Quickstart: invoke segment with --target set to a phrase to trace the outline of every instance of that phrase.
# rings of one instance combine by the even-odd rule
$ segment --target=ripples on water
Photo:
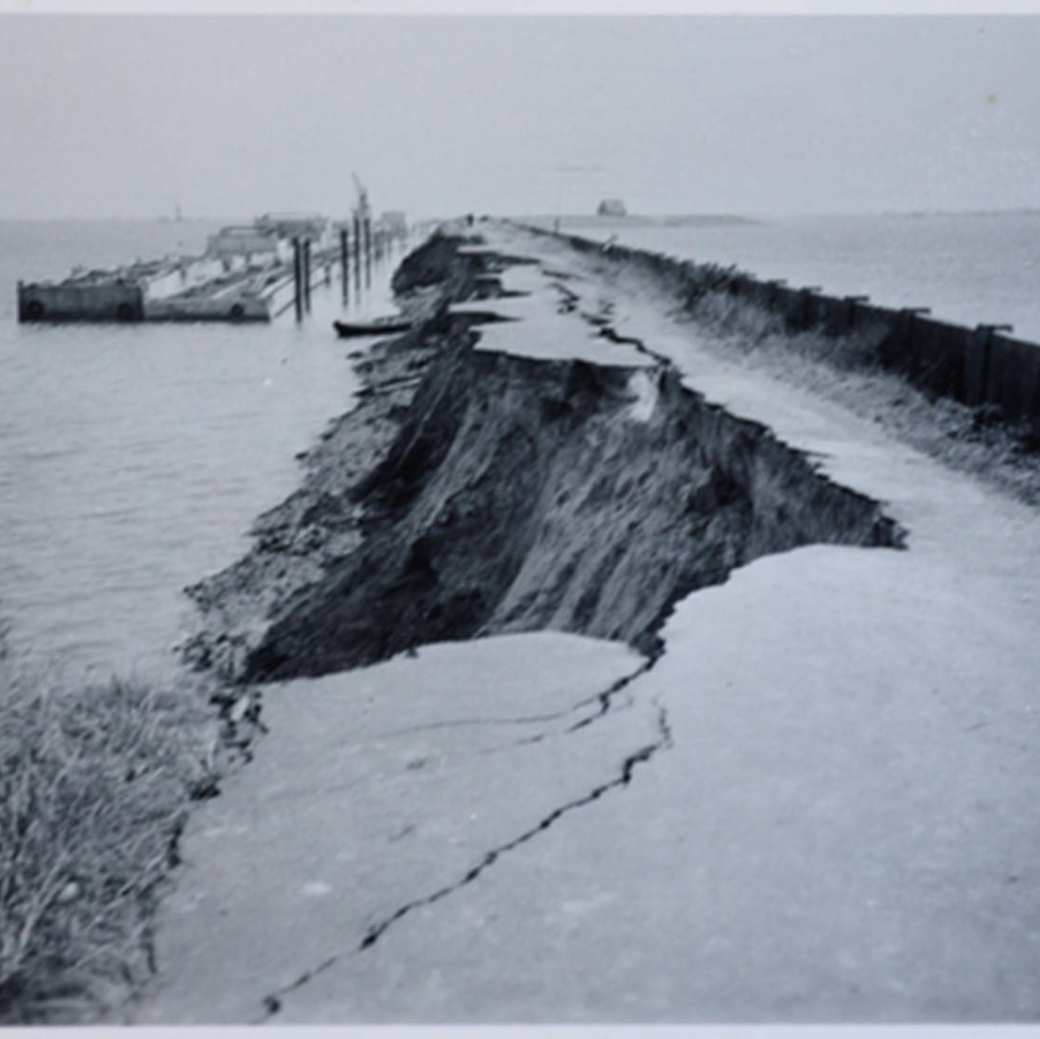
[[[289,314],[270,325],[17,325],[14,288],[18,276],[63,275],[74,262],[95,266],[163,253],[181,241],[187,250],[200,248],[211,227],[195,224],[88,224],[0,225],[0,286],[0,530],[0,615],[13,623],[13,644],[30,659],[67,672],[162,674],[174,666],[169,648],[181,637],[190,606],[180,589],[232,561],[247,545],[246,532],[257,514],[281,500],[299,480],[297,453],[309,446],[331,418],[347,410],[357,383],[329,321],[342,312],[338,285],[315,291],[312,318],[298,329]],[[386,310],[389,264],[376,267],[372,291],[349,309],[353,314]]]

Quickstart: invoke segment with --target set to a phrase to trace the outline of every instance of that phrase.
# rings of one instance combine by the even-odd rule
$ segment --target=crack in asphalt
[[[598,328],[597,335],[614,343],[633,346],[637,351],[651,357],[659,365],[666,368],[674,367],[671,358],[647,347],[642,339],[636,337],[621,335],[612,325],[608,324]]]
[[[568,716],[588,705],[602,699],[604,693],[598,693],[592,696],[587,697],[560,711],[510,717],[468,718],[450,719],[390,730],[375,734],[375,738],[385,738],[457,727],[484,726],[505,726],[524,725],[557,720]],[[628,677],[629,680],[639,674],[645,668],[641,668]]]
[[[640,668],[616,681],[606,690],[597,696],[600,705],[597,713],[581,720],[570,727],[566,731],[573,732],[585,727],[600,719],[610,711],[614,697],[626,690],[634,680],[650,671],[656,664],[661,655],[650,657]],[[633,701],[629,694],[627,706],[631,706]]]
[[[549,283],[563,297],[563,301],[558,309],[559,313],[573,313],[577,309],[579,318],[596,330],[595,335],[606,339],[618,345],[631,345],[638,352],[653,359],[657,365],[667,368],[674,367],[672,359],[666,355],[651,349],[641,338],[620,334],[611,322],[615,307],[614,300],[602,299],[599,304],[600,308],[599,312],[578,310],[581,295],[557,280]]]
[[[415,909],[431,905],[473,882],[502,856],[547,830],[566,814],[596,801],[609,791],[629,784],[637,766],[648,761],[660,750],[672,746],[672,735],[665,707],[658,705],[659,739],[642,747],[624,760],[619,775],[612,780],[594,787],[590,793],[556,808],[536,825],[515,838],[487,852],[481,861],[464,875],[460,881],[442,888],[428,896],[408,902],[378,924],[371,927],[356,951],[360,952],[372,947],[388,929]]]
[[[561,710],[536,714],[507,717],[479,717],[448,719],[388,730],[373,734],[374,739],[384,739],[424,732],[460,727],[499,726],[520,726],[563,719],[592,704],[599,703],[599,709],[593,714],[580,720],[565,731],[570,732],[583,728],[602,717],[609,710],[612,698],[627,687],[634,680],[651,669],[655,665],[660,653],[650,657],[634,671],[617,680],[606,690],[586,697]],[[531,742],[533,738],[529,737],[518,742]]]
[[[342,954],[334,954],[323,961],[315,967],[305,972],[288,985],[264,997],[262,1003],[265,1012],[263,1016],[250,1022],[250,1024],[262,1024],[281,1010],[282,1000],[285,996],[303,986],[328,969],[342,958]]]
[[[407,902],[381,921],[369,928],[361,942],[356,948],[333,954],[286,985],[271,992],[262,999],[263,1015],[251,1024],[265,1023],[281,1011],[284,998],[343,960],[360,955],[375,945],[390,928],[414,910],[435,904],[473,882],[503,856],[546,831],[567,814],[597,801],[610,791],[628,786],[638,766],[647,762],[659,751],[673,747],[673,737],[666,709],[656,698],[658,738],[627,756],[622,763],[618,775],[609,781],[595,786],[588,794],[557,807],[535,825],[514,838],[490,850],[458,880],[439,889],[429,895]],[[663,654],[658,653],[635,671],[623,677],[595,697],[601,703],[598,713],[565,731],[569,733],[605,716],[611,710],[613,699],[636,679],[650,670]],[[519,742],[538,742],[540,735]]]

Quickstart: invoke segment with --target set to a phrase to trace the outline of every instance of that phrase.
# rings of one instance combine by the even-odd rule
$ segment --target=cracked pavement
[[[905,553],[816,545],[762,558],[678,603],[661,633],[667,650],[653,665],[624,646],[556,633],[513,635],[429,647],[371,668],[266,689],[263,717],[272,734],[258,745],[256,759],[192,815],[181,847],[185,865],[158,921],[156,986],[139,1008],[137,1023],[1016,1021],[1040,1018],[1039,713],[1035,692],[1040,665],[1040,525],[1034,512],[954,474],[840,408],[720,357],[662,314],[661,300],[627,289],[595,254],[579,259],[561,244],[489,227],[507,250],[536,249],[555,270],[528,265],[507,270],[504,285],[531,295],[492,302],[521,321],[484,326],[480,348],[653,367],[665,356],[711,402],[768,426],[791,445],[812,453],[831,477],[880,501],[910,533]],[[612,323],[606,338],[579,311],[583,298]],[[557,312],[560,274],[574,298],[567,314]]]
[[[557,633],[537,633],[431,646],[364,670],[266,688],[263,718],[278,738],[265,744],[252,764],[228,780],[221,795],[195,812],[183,840],[185,868],[162,913],[157,956],[167,969],[138,1022],[230,1022],[290,1019],[306,986],[321,975],[348,970],[364,950],[388,940],[396,922],[450,897],[566,814],[629,782],[634,771],[668,741],[657,705],[615,695],[647,667],[644,658],[622,645]],[[527,732],[520,741],[502,743],[501,723]],[[525,719],[511,714],[521,702],[530,713]],[[575,720],[591,722],[575,732]]]

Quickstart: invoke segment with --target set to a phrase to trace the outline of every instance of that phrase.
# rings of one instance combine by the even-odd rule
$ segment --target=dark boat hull
[[[407,331],[412,325],[408,320],[382,319],[370,322],[350,322],[334,321],[333,325],[339,337],[344,338],[384,335]]]

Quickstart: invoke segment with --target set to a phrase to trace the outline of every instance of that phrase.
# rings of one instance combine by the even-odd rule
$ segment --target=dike
[[[503,295],[497,273],[522,259],[480,250],[480,237],[438,233],[403,261],[393,283],[402,304],[426,315],[408,335],[378,344],[356,363],[366,383],[353,410],[336,420],[305,459],[303,486],[255,524],[253,548],[240,562],[189,589],[203,616],[202,630],[185,647],[189,660],[236,683],[313,676],[383,660],[422,643],[548,629],[625,641],[651,656],[661,648],[657,633],[675,602],[699,588],[724,582],[733,569],[761,556],[813,543],[896,547],[903,535],[875,501],[834,483],[762,425],[734,417],[685,386],[670,363],[656,356],[650,368],[521,357],[475,348],[490,313],[452,314],[451,304]]]

